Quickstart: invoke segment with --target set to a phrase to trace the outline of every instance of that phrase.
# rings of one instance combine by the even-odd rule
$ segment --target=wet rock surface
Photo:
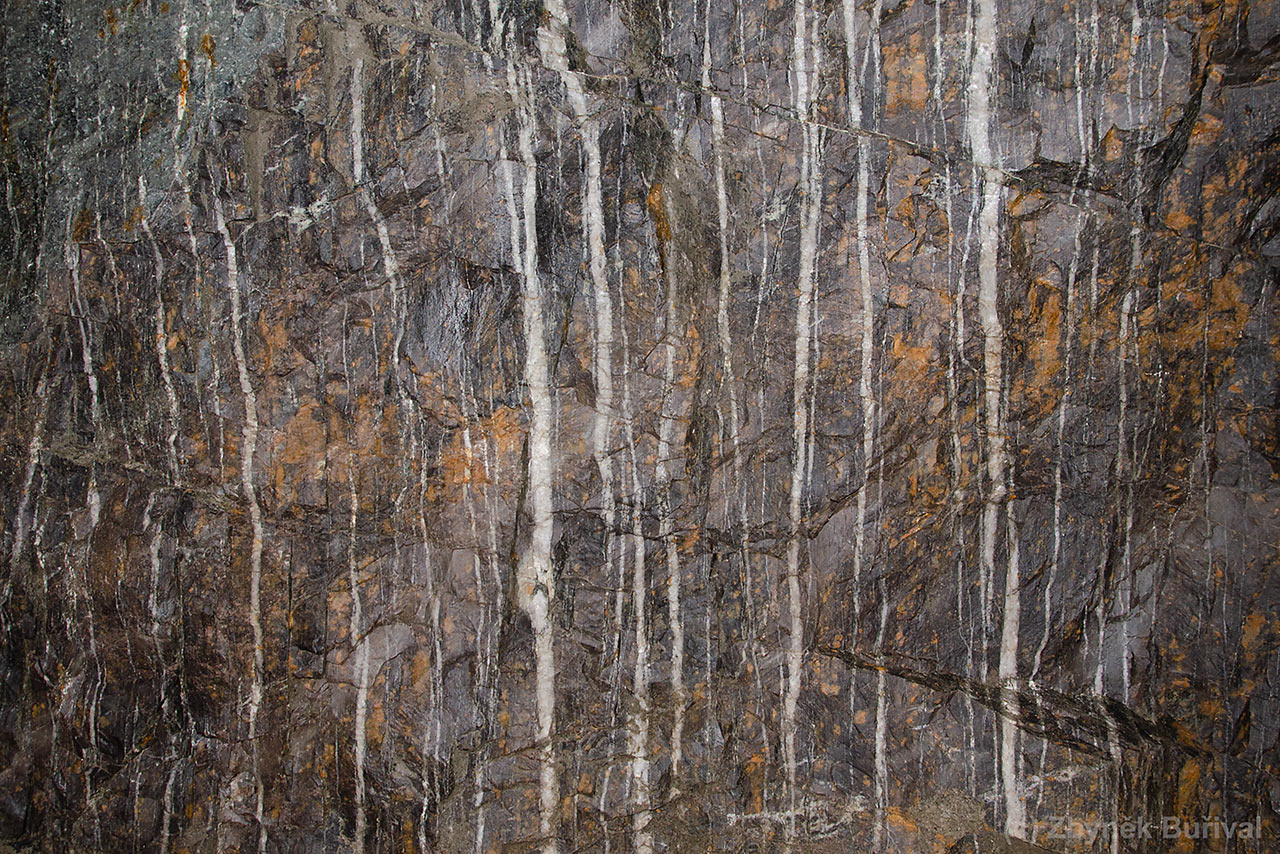
[[[0,573],[0,838],[15,850],[165,851],[1270,851],[1280,802],[1277,550],[1280,526],[1276,287],[1280,278],[1280,15],[1269,2],[1179,2],[569,3],[15,2],[4,13],[0,481],[4,548]],[[1174,836],[1128,831],[1125,824],[1179,820]]]

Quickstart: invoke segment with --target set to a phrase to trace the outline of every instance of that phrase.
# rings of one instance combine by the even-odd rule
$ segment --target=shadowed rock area
[[[207,852],[1268,852],[1280,845],[1280,374],[1280,5],[1272,1],[714,0],[272,0],[8,0],[3,15],[0,242],[0,851]]]

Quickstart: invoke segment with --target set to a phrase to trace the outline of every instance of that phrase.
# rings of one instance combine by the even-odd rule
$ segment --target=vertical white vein
[[[1006,436],[1002,416],[1003,394],[1003,329],[998,306],[998,272],[999,216],[1003,194],[1003,181],[990,135],[991,101],[996,82],[992,74],[997,32],[995,0],[976,0],[972,28],[973,55],[968,83],[966,124],[972,158],[982,175],[982,206],[979,218],[979,311],[983,337],[984,365],[984,402],[988,484],[981,531],[981,557],[984,575],[994,580],[997,531],[1001,507],[1007,496]],[[1000,774],[1007,835],[1022,837],[1026,835],[1025,806],[1018,777],[1018,731],[1014,723],[1014,710],[1004,709],[1000,725]],[[1005,686],[1018,678],[1017,661],[1020,624],[1020,579],[1013,547],[1007,558],[998,675]]]
[[[358,57],[353,62],[350,82],[352,106],[350,112],[350,139],[352,147],[353,180],[363,201],[367,215],[374,224],[380,247],[383,270],[392,302],[392,308],[397,324],[391,355],[392,373],[402,400],[405,394],[400,386],[398,371],[400,346],[404,331],[400,303],[401,289],[398,260],[392,244],[386,220],[375,201],[373,193],[366,183],[364,157],[363,120],[363,59]],[[352,53],[361,48],[353,44]]]
[[[171,849],[171,838],[170,825],[172,820],[176,778],[180,763],[171,760],[166,780],[163,797],[163,809],[161,819],[161,836],[159,850],[162,854],[168,854]]]
[[[748,526],[746,496],[742,490],[743,478],[741,451],[739,444],[741,428],[738,392],[734,369],[732,331],[730,321],[731,295],[731,262],[729,236],[730,223],[725,167],[726,144],[723,99],[713,88],[711,73],[712,61],[710,18],[713,4],[708,0],[705,9],[701,87],[710,94],[713,158],[717,208],[718,246],[720,255],[717,308],[717,326],[721,355],[722,385],[727,392],[728,422],[728,439],[732,481],[726,503],[726,516],[735,509],[738,517],[729,523],[731,528],[736,521],[744,591],[748,609],[749,627],[754,609],[750,560],[748,552]],[[683,683],[677,696],[677,724],[683,725]],[[759,675],[752,655],[753,670]],[[673,762],[676,748],[673,743]]]
[[[873,829],[873,852],[884,852],[887,836],[888,786],[887,739],[887,699],[886,670],[880,667],[877,672],[876,699],[876,713],[874,739],[874,776],[873,793],[875,805],[875,821]],[[877,654],[882,655],[889,611],[889,602],[883,574],[877,584],[880,602],[879,621],[876,644]]]
[[[729,436],[735,491],[741,487],[741,462],[738,452],[740,421],[737,389],[734,373],[730,319],[731,285],[731,264],[729,240],[729,213],[725,171],[725,125],[723,99],[712,89],[711,68],[710,4],[707,0],[702,73],[702,87],[710,93],[710,107],[712,119],[712,135],[717,211],[718,238],[720,259],[717,310],[717,324],[722,360],[723,382],[729,395]],[[745,518],[739,521],[745,527]]]
[[[42,448],[48,411],[47,366],[37,382],[35,393],[37,404],[36,415],[27,445],[27,457],[13,527],[13,539],[10,546],[9,572],[5,580],[4,592],[0,599],[0,603],[7,602],[12,584],[17,575],[24,554],[30,523],[29,518],[33,484]]]
[[[517,106],[518,145],[523,175],[519,210],[515,204],[513,164],[508,160],[504,174],[512,234],[513,261],[521,281],[521,311],[525,341],[524,380],[531,398],[527,478],[533,523],[530,540],[517,565],[517,594],[521,608],[529,615],[535,640],[536,734],[540,756],[539,800],[540,804],[539,832],[543,854],[554,854],[558,850],[557,833],[558,788],[554,744],[556,662],[551,611],[554,604],[554,584],[551,574],[551,542],[553,531],[552,479],[554,470],[551,437],[553,409],[545,344],[541,285],[538,276],[536,218],[537,192],[537,167],[533,146],[534,118],[530,101],[532,90],[528,70],[511,61],[508,66],[508,87]]]
[[[1105,579],[1106,575],[1105,554],[1097,568],[1096,594],[1094,598],[1094,617],[1096,632],[1094,643],[1096,650],[1096,657],[1093,681],[1094,692],[1099,695],[1105,692],[1106,669],[1105,649],[1106,639],[1106,610],[1107,600]],[[1090,317],[1096,321],[1099,309],[1099,287],[1100,243],[1095,242],[1090,278]],[[1096,362],[1098,335],[1093,335],[1090,339],[1088,362],[1091,374]]]
[[[804,644],[801,593],[801,539],[805,536],[802,511],[809,412],[806,397],[809,383],[812,346],[814,271],[816,261],[822,186],[817,130],[811,123],[809,65],[813,62],[808,41],[808,14],[804,0],[795,2],[792,68],[794,83],[795,112],[801,123],[803,146],[800,178],[803,197],[798,269],[793,388],[793,450],[789,502],[790,533],[787,552],[786,580],[788,597],[789,634],[785,656],[786,668],[782,715],[783,754],[789,803],[785,838],[788,849],[793,848],[796,838],[797,774],[797,706],[801,688]]]
[[[1127,286],[1120,308],[1118,369],[1119,403],[1116,460],[1116,507],[1121,519],[1122,552],[1118,587],[1116,594],[1121,620],[1121,684],[1123,701],[1128,702],[1131,686],[1131,646],[1133,642],[1132,613],[1133,602],[1132,533],[1134,517],[1133,470],[1136,464],[1136,443],[1130,439],[1130,361],[1139,361],[1136,324],[1139,296],[1138,286],[1143,254],[1141,221],[1136,218],[1130,228],[1130,256],[1127,274]],[[1143,173],[1141,156],[1134,153],[1134,216],[1140,216]],[[1133,46],[1135,57],[1140,43],[1140,16],[1135,3]],[[1139,72],[1137,83],[1139,98],[1143,98],[1141,76]]]
[[[626,420],[625,429],[629,454],[631,481],[631,535],[632,557],[637,588],[633,592],[633,606],[639,613],[644,611],[647,583],[642,585],[647,558],[647,545],[643,530],[643,500],[633,423],[631,416],[632,406],[629,382],[624,374],[623,402]],[[683,680],[683,640],[673,653],[672,665],[673,698],[676,708],[671,745],[673,792],[678,791],[677,773],[679,769],[683,720],[684,689]],[[645,765],[633,766],[633,785],[648,785],[648,714],[643,717],[643,728],[638,731],[635,743],[629,746],[633,756],[643,759]],[[647,815],[645,824],[639,828],[639,842],[651,844],[647,836]],[[648,689],[647,684],[632,686],[638,696],[642,693],[647,703]],[[647,664],[643,669],[638,664],[635,670],[637,681],[642,674],[647,680],[648,670]],[[676,560],[673,549],[667,553],[669,561]],[[637,633],[641,622],[639,615],[637,621]],[[680,669],[676,671],[677,661]]]
[[[490,491],[486,489],[484,493],[485,512],[489,521],[487,526],[488,540],[487,560],[491,584],[494,591],[493,612],[497,616],[505,613],[505,599],[498,556],[497,514]],[[496,680],[498,643],[500,629],[499,618],[495,618],[490,628],[485,651],[485,667],[489,675],[487,681],[487,709],[496,711],[498,704],[498,684]],[[488,435],[482,445],[484,469],[490,473],[490,482],[501,482],[500,462],[494,449],[495,439]],[[483,811],[477,817],[476,853],[481,854],[485,849]],[[487,767],[488,753],[486,749],[483,762],[478,763],[478,775]]]
[[[95,664],[97,682],[92,690],[89,713],[87,717],[89,750],[96,757],[97,752],[98,700],[103,688],[101,681],[101,664],[97,645],[93,603],[88,576],[90,542],[100,520],[101,498],[97,483],[97,462],[90,464],[88,483],[86,487],[86,509],[90,520],[85,541],[85,556],[79,567],[81,587],[79,593],[86,603],[85,626],[88,639],[90,655]],[[90,408],[95,446],[100,448],[105,439],[105,431],[102,421],[99,384],[93,357],[93,336],[89,325],[88,304],[82,295],[80,285],[80,246],[71,239],[69,218],[66,257],[72,285],[72,299],[81,339],[82,367],[85,373],[90,393]],[[86,768],[85,779],[86,797],[91,803],[94,797],[92,777]],[[94,812],[94,839],[100,844],[100,817]]]
[[[348,630],[355,666],[357,691],[354,730],[355,821],[353,843],[353,850],[359,854],[363,852],[367,821],[365,801],[366,797],[365,762],[367,746],[368,645],[362,639],[363,612],[357,558],[357,529],[359,501],[356,484],[357,455],[351,425],[347,426],[347,472],[349,508],[347,554],[348,583],[351,600]],[[347,349],[347,323],[344,309],[343,337],[341,349],[348,404],[353,400]]]
[[[634,631],[636,658],[633,674],[632,690],[636,707],[628,726],[628,751],[631,761],[631,782],[635,812],[633,818],[633,849],[640,854],[651,854],[654,848],[652,832],[648,829],[651,820],[650,792],[649,732],[650,728],[649,697],[650,670],[647,611],[648,585],[643,542],[633,537],[634,554],[632,580],[632,604],[635,622]],[[679,591],[678,576],[674,588],[674,601],[678,609]],[[674,537],[668,540],[668,550],[674,549]],[[669,597],[673,594],[669,587]]]
[[[152,230],[149,219],[146,215],[146,189],[143,176],[139,173],[138,182],[139,204],[144,212],[141,221],[141,226],[151,246],[154,260],[154,278],[156,286],[156,304],[153,316],[153,335],[155,351],[168,406],[167,418],[166,447],[171,476],[174,483],[180,482],[180,472],[176,448],[180,422],[179,406],[168,357],[167,313],[163,294],[165,266],[161,250]]]
[[[216,226],[224,245],[231,313],[232,347],[244,402],[244,420],[240,466],[241,487],[247,505],[251,527],[249,620],[253,636],[253,674],[249,704],[248,736],[250,740],[256,798],[255,816],[258,828],[257,846],[260,854],[264,854],[267,840],[264,819],[264,790],[259,764],[258,718],[263,697],[264,655],[260,597],[264,535],[262,516],[253,480],[253,469],[259,430],[256,395],[250,376],[243,338],[239,270],[235,245],[227,225],[221,199],[215,195],[213,199]]]
[[[349,631],[357,670],[357,695],[354,726],[355,806],[354,850],[359,854],[364,851],[367,821],[365,763],[367,749],[368,645],[362,641],[362,607],[356,557],[357,522],[359,504],[355,480],[356,456],[353,438],[348,434],[348,478],[350,507],[348,553],[349,586],[352,599]],[[364,202],[366,213],[374,224],[380,243],[382,263],[392,301],[392,312],[397,324],[391,357],[391,371],[402,404],[405,396],[399,381],[398,361],[403,325],[400,321],[398,267],[385,220],[365,182],[363,127],[363,58],[356,57],[352,67],[350,81],[351,102],[349,135],[352,148],[353,181]],[[350,379],[346,361],[346,333],[344,327],[343,354],[349,400],[351,395]]]
[[[614,344],[612,302],[607,279],[601,175],[602,170],[598,123],[590,112],[581,75],[569,67],[565,37],[569,27],[568,13],[562,0],[548,0],[545,6],[546,18],[537,35],[543,63],[557,72],[563,84],[581,141],[586,163],[584,213],[588,253],[588,268],[592,288],[595,326],[593,370],[596,392],[592,437],[593,456],[601,478],[601,501],[606,533],[606,573],[612,561],[616,517],[611,456],[608,449],[613,405],[612,349]],[[637,652],[633,680],[635,710],[628,720],[629,751],[632,767],[632,789],[636,803],[634,818],[635,848],[642,854],[652,850],[652,836],[646,829],[649,822],[648,749],[649,711],[648,704],[649,663],[648,634],[644,604],[647,582],[645,561],[636,561],[632,568],[633,607],[636,619],[634,634]]]
[[[1072,336],[1076,320],[1076,288],[1085,214],[1081,213],[1077,218],[1072,259],[1068,268],[1063,343],[1063,388],[1057,408],[1055,441],[1056,447],[1053,480],[1052,548],[1043,597],[1043,622],[1041,639],[1035,653],[1032,666],[1032,679],[1039,679],[1042,659],[1051,631],[1052,599],[1053,588],[1059,572],[1062,553],[1062,514],[1064,445],[1068,406],[1071,401],[1073,359]]]
[[[482,550],[479,546],[475,489],[477,466],[481,464],[475,452],[471,423],[475,415],[472,404],[476,397],[473,383],[464,384],[460,380],[459,397],[462,403],[465,422],[462,434],[467,473],[463,483],[464,501],[467,511],[471,541],[475,550],[472,557],[472,567],[479,610],[478,623],[476,629],[476,654],[479,670],[475,683],[475,703],[483,716],[492,713],[489,693],[492,677],[493,631],[492,624],[495,616],[483,571]],[[486,829],[486,815],[484,777],[488,765],[486,753],[482,748],[474,763],[472,805],[475,824],[473,850],[478,854],[482,853]],[[487,453],[482,465],[487,478],[491,472]],[[492,519],[490,529],[492,538]]]
[[[680,605],[682,570],[674,529],[672,498],[675,430],[677,425],[677,416],[674,410],[674,391],[677,336],[681,335],[676,298],[678,288],[673,247],[668,237],[658,233],[658,239],[664,243],[661,249],[664,258],[663,269],[665,281],[665,307],[663,333],[663,366],[659,432],[655,477],[659,495],[659,538],[664,548],[668,575],[667,598],[671,634],[671,674],[673,695],[678,713],[676,724],[683,739],[684,707],[687,700],[684,673],[685,636],[682,611]],[[664,216],[673,217],[669,201],[663,191]]]
[[[858,136],[858,157],[855,205],[855,234],[858,262],[858,276],[861,305],[859,396],[862,418],[862,475],[857,492],[853,563],[854,644],[860,621],[860,590],[863,571],[870,473],[875,451],[876,405],[872,389],[875,321],[874,302],[870,272],[870,249],[867,225],[871,139],[863,132],[863,100],[867,67],[874,60],[878,69],[877,40],[882,4],[877,0],[872,9],[869,30],[860,68],[857,47],[856,9],[853,0],[843,0],[842,5],[845,44],[846,82],[850,126]],[[885,675],[881,671],[877,677],[874,753],[874,773],[875,821],[873,833],[873,850],[882,851],[885,843],[887,807],[887,714]],[[881,603],[881,619],[876,648],[882,644],[888,605],[882,581],[878,586]],[[850,690],[850,704],[857,693]]]
[[[83,298],[80,287],[79,246],[68,235],[67,262],[72,284],[72,296],[81,342],[82,366],[89,390],[91,420],[94,430],[94,441],[96,445],[105,439],[102,420],[99,381],[94,364],[93,347],[93,337],[89,326],[88,303]],[[101,498],[97,487],[96,466],[91,466],[86,501],[92,528],[97,527],[101,510]]]
[[[148,612],[151,618],[151,633],[159,670],[163,675],[164,663],[160,642],[159,594],[161,565],[160,556],[164,526],[156,523],[151,514],[155,504],[155,492],[149,495],[143,516],[143,530],[154,528],[148,547],[149,566],[151,571],[151,586],[148,599]],[[165,681],[162,675],[160,681],[161,699],[163,707],[165,695]]]
[[[875,406],[871,391],[871,374],[874,351],[874,305],[870,274],[870,256],[867,235],[867,198],[869,179],[870,139],[859,133],[858,140],[857,188],[855,203],[855,223],[859,271],[858,275],[862,309],[859,390],[863,421],[862,430],[863,476],[857,494],[857,518],[854,531],[854,599],[856,632],[860,584],[864,552],[868,477],[874,448]],[[848,101],[851,126],[858,132],[862,127],[862,81],[857,73],[855,7],[853,0],[843,0],[842,6],[845,31]]]
[[[772,760],[772,746],[774,740],[767,731],[763,669],[760,665],[760,639],[763,633],[759,628],[763,613],[757,606],[755,596],[755,572],[750,552],[746,550],[749,491],[744,485],[741,515],[744,520],[743,545],[743,571],[746,599],[747,647],[756,684],[753,706],[758,724],[759,738],[767,762]],[[760,236],[760,268],[756,283],[750,342],[751,350],[761,353],[760,366],[762,375],[767,362],[767,349],[758,347],[761,327],[760,323],[770,279],[771,244],[769,224],[774,207],[767,194],[770,183],[763,150],[760,112],[752,110],[752,127],[756,162],[763,196],[757,225]],[[750,91],[744,16],[739,6],[735,12],[739,25],[741,79],[744,91]],[[755,412],[764,412],[765,381],[757,383],[755,398]],[[764,518],[767,483],[762,477],[759,481],[759,515]],[[770,589],[769,564],[765,562],[765,588]]]
[[[438,756],[441,739],[441,705],[442,683],[440,663],[443,659],[439,614],[440,598],[433,568],[431,546],[426,522],[429,466],[427,460],[423,459],[423,442],[419,435],[420,421],[410,430],[412,454],[419,461],[418,502],[418,511],[415,517],[419,540],[423,549],[421,564],[423,566],[431,632],[433,666],[428,694],[432,713],[423,735],[422,762],[422,798],[419,817],[418,832],[419,847],[424,853],[431,850],[428,839],[428,826],[433,798],[438,801],[440,794],[437,776],[433,776],[431,760]]]
[[[192,261],[192,274],[195,292],[202,292],[204,280],[202,261],[202,255],[196,235],[193,212],[194,208],[191,186],[177,153],[178,137],[175,129],[174,177],[182,191],[184,228]],[[214,425],[211,429],[208,419],[204,419],[204,425],[211,447],[214,442],[213,429],[217,431],[216,443],[218,450],[217,471],[221,472],[225,470],[224,418],[220,396],[222,381],[222,372],[217,348],[210,344],[208,351],[210,360],[210,379],[206,386],[209,392]],[[221,323],[215,314],[212,301],[210,301],[206,321],[209,330],[220,329]],[[202,417],[206,407],[200,406]]]

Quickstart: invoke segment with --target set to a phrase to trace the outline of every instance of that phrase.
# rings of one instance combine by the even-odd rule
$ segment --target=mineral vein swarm
[[[930,0],[342,2],[11,0],[4,13],[0,487],[4,493],[0,603],[0,851],[849,851],[1274,851],[1280,809],[1280,464],[1277,285],[1280,281],[1280,6],[1273,2]]]

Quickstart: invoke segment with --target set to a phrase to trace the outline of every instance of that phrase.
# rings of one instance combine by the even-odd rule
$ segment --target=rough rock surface
[[[159,0],[10,0],[4,9],[0,465],[0,838],[18,850],[205,851],[1166,851],[1275,851],[1280,805],[1280,517],[1276,287],[1280,282],[1280,6],[1270,0],[702,2]],[[1183,821],[1173,839],[1126,825]]]

